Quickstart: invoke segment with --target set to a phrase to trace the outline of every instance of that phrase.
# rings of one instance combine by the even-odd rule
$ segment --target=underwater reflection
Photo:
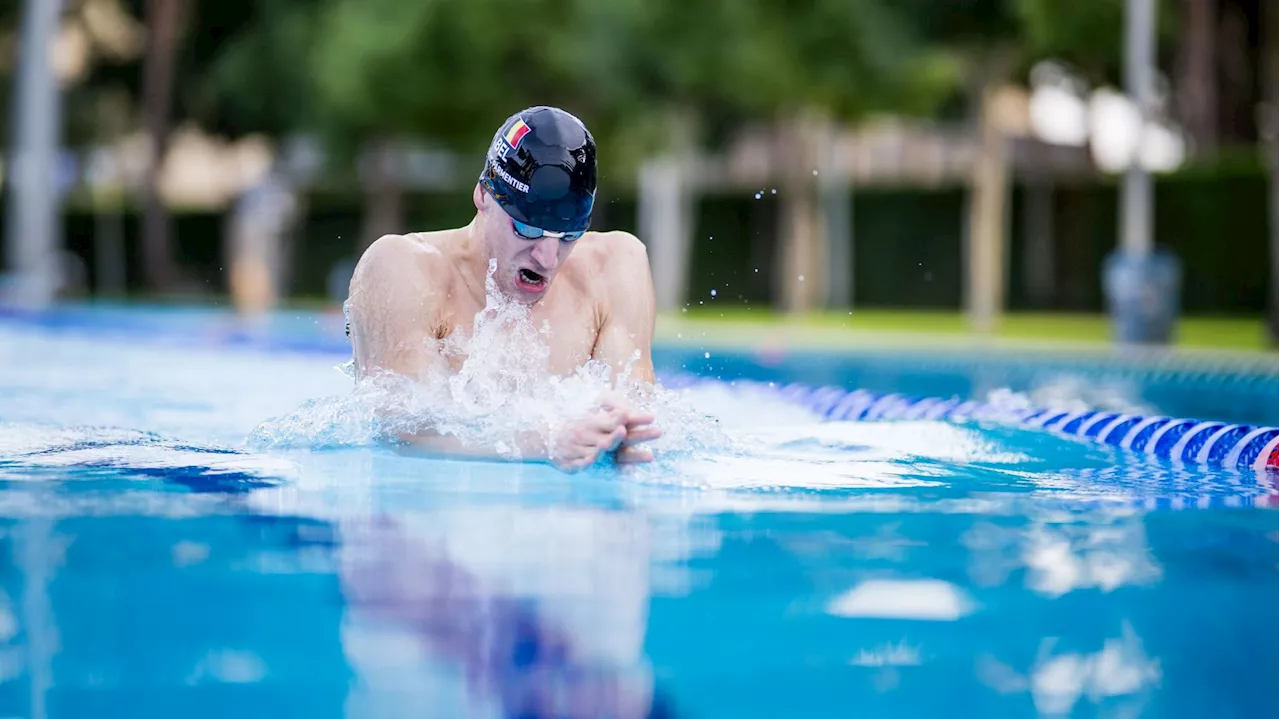
[[[505,510],[488,511],[487,521],[471,511],[420,519],[382,517],[343,525],[339,575],[348,608],[343,633],[344,649],[359,679],[349,700],[348,714],[387,716],[430,709],[435,713],[460,716],[645,718],[674,716],[656,687],[643,650],[649,592],[647,539],[639,521],[623,513],[566,509],[525,511]]]

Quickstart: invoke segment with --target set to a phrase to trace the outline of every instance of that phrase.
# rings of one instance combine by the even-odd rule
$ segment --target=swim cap
[[[526,109],[509,118],[497,131],[489,148],[480,181],[507,213],[517,221],[553,232],[581,232],[589,228],[596,188],[596,149],[592,135],[578,118],[558,108],[539,106]]]

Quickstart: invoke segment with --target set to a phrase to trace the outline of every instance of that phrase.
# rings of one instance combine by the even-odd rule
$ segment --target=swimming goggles
[[[534,240],[540,239],[545,236],[557,238],[565,242],[571,242],[581,238],[585,233],[585,231],[570,232],[556,232],[544,230],[527,224],[510,217],[513,227],[518,235],[525,239]]]
[[[557,238],[564,242],[572,242],[578,240],[584,235],[586,231],[562,232],[548,231],[517,220],[510,215],[502,205],[491,185],[491,180],[485,179],[481,182],[483,187],[495,200],[511,222],[516,233],[524,239],[535,240],[545,237],[552,237]]]

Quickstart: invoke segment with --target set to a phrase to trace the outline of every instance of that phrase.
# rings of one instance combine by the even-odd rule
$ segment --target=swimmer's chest
[[[548,349],[547,369],[554,375],[570,375],[591,358],[600,330],[599,313],[592,302],[558,302],[553,305],[535,305],[529,314],[533,327],[539,330],[536,340]],[[437,329],[436,336],[441,339],[451,337],[456,340],[469,340],[473,333],[476,315],[484,309],[479,304],[469,304],[464,307],[459,307],[443,325]],[[466,358],[465,354],[450,353],[447,357],[453,370],[459,370]],[[512,340],[527,341],[525,335],[512,333]]]

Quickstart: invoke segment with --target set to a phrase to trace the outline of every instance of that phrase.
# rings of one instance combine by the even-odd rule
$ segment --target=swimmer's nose
[[[559,246],[560,240],[553,237],[544,237],[535,241],[532,256],[535,262],[539,265],[541,269],[552,270],[557,267],[559,258]]]

